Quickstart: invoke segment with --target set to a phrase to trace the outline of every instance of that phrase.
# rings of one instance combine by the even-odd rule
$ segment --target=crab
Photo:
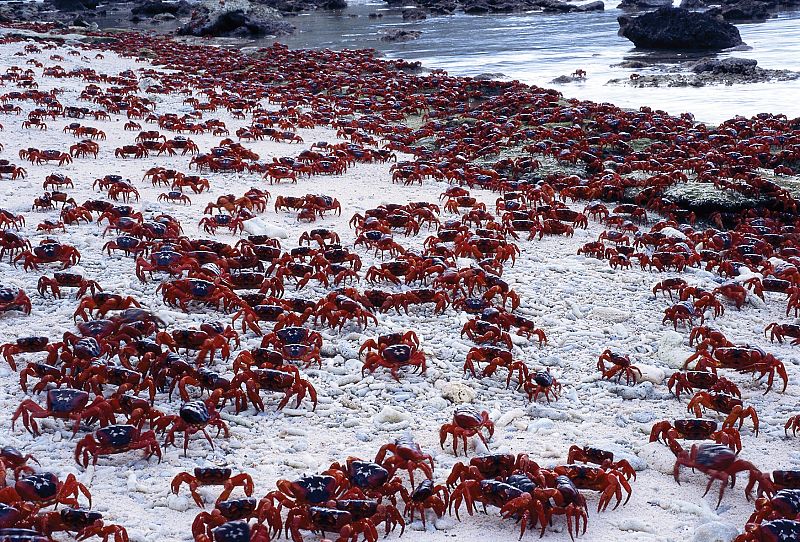
[[[694,370],[701,370],[710,369],[715,373],[717,368],[726,368],[735,370],[741,373],[758,373],[758,379],[767,377],[767,387],[765,394],[772,389],[776,374],[784,382],[781,392],[785,392],[788,382],[788,378],[785,365],[773,355],[765,352],[761,348],[750,346],[723,346],[714,349],[710,355],[706,350],[700,349],[686,360],[684,364],[685,369],[692,361],[697,360]]]
[[[32,460],[38,464],[40,463],[34,458],[32,454],[24,454],[17,449],[11,446],[5,446],[0,451],[0,487],[6,486],[6,477],[9,470],[13,470],[14,479],[17,480],[23,475],[33,474],[35,472],[32,467],[27,465],[27,460]]]
[[[572,463],[576,461],[597,464],[603,469],[616,471],[622,474],[627,480],[636,479],[636,472],[627,460],[623,459],[616,462],[614,460],[614,453],[594,447],[588,446],[580,447],[576,445],[572,445],[568,451],[567,462]]]
[[[413,345],[400,343],[388,346],[380,349],[376,352],[368,352],[365,358],[362,370],[362,375],[366,372],[372,373],[378,367],[384,367],[389,369],[392,376],[395,380],[399,382],[399,378],[398,369],[403,366],[414,366],[414,373],[418,367],[420,374],[424,374],[426,370],[426,358],[424,352]]]
[[[264,348],[271,346],[279,350],[286,360],[301,361],[305,363],[307,367],[316,362],[321,366],[321,361],[320,350],[322,346],[322,337],[318,332],[301,327],[292,326],[283,328],[274,331],[264,336],[261,343],[261,347]]]
[[[172,424],[167,433],[164,443],[164,447],[175,443],[175,433],[183,432],[184,436],[183,445],[185,455],[187,455],[189,439],[193,434],[201,431],[213,449],[214,445],[212,438],[206,431],[206,427],[217,427],[217,437],[222,432],[227,439],[229,435],[228,426],[221,418],[214,405],[214,401],[210,399],[205,401],[197,400],[187,402],[182,405],[179,411],[179,416],[172,416]]]
[[[247,497],[251,497],[254,491],[254,485],[251,476],[245,472],[232,476],[232,470],[228,468],[213,467],[201,468],[195,467],[192,474],[185,472],[181,472],[172,479],[171,486],[172,492],[177,495],[182,484],[188,484],[191,495],[198,507],[203,508],[203,500],[197,489],[202,486],[225,486],[217,499],[216,504],[226,500],[236,487],[241,487]]]
[[[161,460],[161,450],[153,431],[140,432],[138,428],[132,425],[109,425],[96,431],[92,434],[87,435],[76,444],[75,455],[76,462],[84,467],[88,466],[90,455],[93,459],[92,462],[95,466],[99,455],[122,453],[137,449],[145,449],[146,459],[155,454]]]
[[[793,339],[790,344],[793,346],[800,344],[800,325],[794,324],[781,324],[774,322],[766,326],[764,333],[766,337],[768,331],[770,334],[770,341],[773,342],[777,339],[781,345],[786,337]]]
[[[233,307],[241,307],[241,300],[229,287],[224,285],[218,280],[213,282],[208,280],[193,278],[175,280],[171,282],[163,282],[157,287],[156,292],[161,291],[165,303],[171,306],[179,306],[185,312],[189,312],[187,305],[189,301],[197,301],[218,306],[222,304],[223,309],[227,310]]]
[[[259,394],[260,390],[283,392],[284,396],[277,406],[278,411],[283,409],[292,397],[296,397],[296,407],[298,409],[307,392],[313,404],[312,410],[316,410],[317,402],[317,391],[309,381],[301,377],[298,369],[291,365],[283,365],[277,368],[253,368],[242,371],[231,382],[232,387],[239,389],[243,383],[246,388],[247,397],[257,410],[264,411],[264,405]]]
[[[224,326],[219,323],[206,323],[201,325],[200,329],[176,329],[169,332],[159,332],[156,336],[156,344],[165,345],[171,350],[176,352],[183,347],[186,351],[193,350],[199,351],[196,358],[196,364],[203,364],[207,358],[212,361],[219,350],[222,360],[228,360],[230,356],[230,341],[239,342],[238,334],[229,326]]]
[[[69,474],[62,483],[54,473],[44,472],[25,476],[16,481],[14,485],[0,489],[0,502],[12,504],[28,501],[40,508],[59,504],[76,508],[79,504],[78,498],[81,494],[87,499],[90,507],[92,501],[90,492],[82,483],[78,482],[74,474]]]
[[[800,521],[789,519],[775,519],[777,520],[767,521],[760,523],[747,523],[745,526],[745,532],[737,537],[733,542],[783,542],[783,541],[800,539]]]
[[[0,313],[15,310],[19,310],[26,314],[30,315],[32,308],[31,301],[23,290],[19,288],[11,287],[0,284]]]
[[[428,479],[423,481],[409,494],[403,495],[405,506],[403,512],[403,516],[409,516],[409,521],[413,522],[415,513],[419,511],[424,529],[426,524],[426,510],[430,509],[434,511],[435,515],[439,518],[443,516],[448,507],[449,501],[449,491],[445,486],[438,484],[434,484],[433,480]]]
[[[362,506],[353,512],[341,509],[316,506],[310,506],[291,509],[286,520],[286,528],[287,538],[290,532],[293,542],[304,542],[300,529],[306,530],[339,533],[339,541],[356,540],[361,533],[365,542],[377,542],[378,538],[376,527],[373,520],[365,513]],[[374,503],[379,522],[385,515],[386,505],[378,505]],[[337,507],[352,504],[351,501],[337,501]],[[404,526],[403,521],[398,512],[398,518],[394,520]],[[371,501],[363,501],[367,504]]]
[[[473,377],[476,377],[475,363],[480,362],[485,362],[489,364],[482,371],[481,375],[485,377],[491,377],[499,366],[508,369],[507,382],[508,386],[514,373],[516,372],[518,381],[521,385],[529,379],[529,370],[523,361],[514,361],[511,351],[492,346],[472,347],[466,357],[464,365],[464,374],[469,370]]]
[[[762,497],[756,500],[755,506],[755,510],[748,520],[748,523],[761,523],[766,520],[786,519],[788,518],[797,519],[800,514],[800,490],[796,489],[784,489],[777,491],[773,497]]]
[[[96,310],[96,316],[102,318],[111,310],[122,310],[134,307],[141,308],[141,304],[134,298],[130,296],[124,296],[103,292],[98,292],[87,297],[83,297],[79,303],[73,315],[75,321],[79,315],[85,321],[91,320]]]
[[[46,408],[43,408],[30,399],[24,400],[16,410],[12,418],[12,430],[17,419],[21,417],[24,427],[35,436],[39,436],[40,434],[35,418],[53,417],[73,422],[73,435],[77,434],[81,422],[91,422],[97,419],[102,427],[116,423],[110,403],[101,396],[98,396],[89,404],[89,393],[81,390],[66,388],[48,390],[46,397]]]
[[[626,377],[626,384],[630,385],[631,381],[635,383],[642,378],[642,372],[634,365],[632,365],[630,358],[626,355],[613,353],[610,349],[606,349],[599,357],[597,365],[597,369],[601,371],[603,379],[612,379],[616,374],[618,383],[623,375]],[[609,368],[606,368],[605,362],[609,362],[613,365]]]
[[[60,510],[39,514],[30,518],[32,526],[40,533],[48,537],[54,532],[76,532],[76,539],[81,540],[94,536],[103,537],[103,542],[107,542],[113,536],[114,542],[128,542],[128,534],[124,527],[112,524],[106,525],[102,520],[102,513],[76,508],[65,508]]]
[[[200,220],[197,227],[202,227],[205,232],[215,236],[217,228],[226,227],[232,235],[244,230],[244,224],[242,219],[238,217],[225,214],[221,214],[210,217],[205,217]]]
[[[762,479],[764,475],[752,463],[738,458],[737,454],[725,446],[717,444],[702,444],[694,444],[689,452],[683,451],[678,454],[674,468],[674,478],[680,485],[680,466],[686,466],[708,475],[709,479],[704,496],[707,494],[715,480],[720,480],[720,488],[717,509],[721,503],[728,481],[734,479],[737,473],[747,471],[750,475],[750,480]],[[752,487],[752,483],[748,483],[748,489]]]
[[[543,395],[549,404],[551,400],[551,394],[553,400],[558,400],[558,395],[561,391],[562,385],[550,374],[549,369],[545,371],[536,371],[524,378],[520,383],[523,389],[528,396],[529,401],[536,401],[539,395]]]
[[[567,476],[575,485],[579,489],[589,489],[601,492],[597,510],[599,512],[606,510],[612,499],[616,498],[615,510],[622,501],[622,494],[623,490],[628,494],[623,504],[627,504],[632,492],[630,484],[623,473],[613,468],[604,468],[581,465],[562,465],[554,468],[552,472],[558,476]]]
[[[53,360],[57,355],[58,351],[61,347],[61,343],[55,343],[51,344],[48,337],[40,336],[34,337],[21,337],[12,343],[7,343],[0,345],[0,353],[11,368],[15,371],[17,370],[14,356],[20,353],[48,352],[48,360]]]
[[[375,462],[381,465],[389,471],[390,476],[394,476],[395,472],[399,469],[407,469],[412,486],[414,485],[414,471],[418,469],[429,479],[433,478],[434,463],[431,455],[423,452],[418,444],[409,437],[405,436],[395,440],[393,443],[385,444],[380,448],[375,458]],[[426,460],[430,462],[430,466],[424,461]],[[393,454],[387,457],[388,452]]]
[[[271,501],[265,498],[258,501],[253,497],[242,498],[218,501],[211,512],[202,512],[196,516],[192,524],[192,534],[196,542],[210,542],[212,539],[217,542],[269,542],[275,534],[279,533],[281,529],[281,518],[278,510],[274,508]],[[251,519],[256,519],[256,524],[251,528],[247,521]],[[267,526],[262,525],[267,521]]]
[[[722,428],[732,428],[738,419],[738,429],[741,429],[745,419],[749,417],[752,419],[754,432],[756,436],[758,435],[759,423],[758,416],[755,410],[752,406],[744,407],[742,400],[734,396],[722,393],[697,392],[693,397],[688,404],[687,409],[694,412],[697,418],[702,418],[702,407],[714,410],[727,416],[722,424]]]
[[[722,392],[741,397],[741,392],[738,387],[732,382],[711,372],[705,371],[681,371],[673,373],[668,382],[668,388],[679,399],[682,393],[693,393],[695,388],[699,388],[704,389],[710,392]],[[675,388],[673,392],[673,385]]]
[[[494,435],[494,423],[489,419],[489,415],[487,411],[478,412],[477,410],[469,406],[461,406],[455,409],[452,422],[443,424],[440,429],[440,444],[443,449],[448,434],[453,436],[453,451],[454,455],[458,455],[457,449],[458,439],[462,439],[465,455],[467,455],[467,438],[477,435],[488,449],[488,442],[482,431],[485,427],[490,438]]]
[[[367,498],[380,500],[387,498],[396,507],[396,495],[403,492],[403,484],[399,477],[392,477],[387,469],[377,463],[363,460],[353,457],[348,457],[344,465],[333,463],[323,474],[330,475],[338,479],[340,484],[346,485],[348,489],[342,498],[353,498],[360,499]]]
[[[788,437],[788,431],[790,428],[793,432],[793,436],[796,436],[797,431],[800,427],[800,415],[796,415],[789,418],[785,425],[785,433]]]
[[[153,272],[156,271],[168,273],[172,276],[180,276],[183,271],[198,271],[199,267],[196,261],[181,253],[165,247],[149,255],[148,259],[141,257],[137,258],[136,263],[136,275],[142,282],[146,282],[145,273],[149,273],[152,279]]]
[[[695,318],[700,318],[701,324],[704,320],[704,314],[692,303],[688,301],[682,301],[664,310],[665,315],[661,323],[665,325],[667,321],[672,321],[675,330],[677,330],[678,322],[683,322],[686,326],[693,324]]]
[[[23,267],[25,271],[35,270],[39,269],[38,265],[44,263],[53,263],[58,262],[62,264],[62,270],[79,263],[81,256],[79,252],[76,248],[69,245],[62,244],[52,239],[45,239],[31,251],[27,250],[16,256],[13,263],[16,267],[17,262],[23,260]]]
[[[490,454],[471,458],[468,464],[459,462],[454,465],[446,481],[447,486],[451,488],[466,480],[498,479],[507,477],[516,472],[522,472],[540,481],[544,484],[545,480],[538,465],[525,454],[519,454],[515,456],[511,454]]]
[[[341,330],[348,320],[354,320],[365,329],[371,319],[375,325],[379,324],[377,318],[363,303],[359,294],[345,295],[335,290],[322,299],[319,304],[316,311],[315,321],[319,318],[328,323],[332,327],[338,326]],[[349,293],[353,288],[343,290]]]

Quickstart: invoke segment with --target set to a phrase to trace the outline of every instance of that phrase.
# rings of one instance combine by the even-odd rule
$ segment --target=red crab
[[[464,374],[469,370],[473,377],[477,376],[475,366],[476,362],[484,362],[488,364],[482,371],[481,375],[485,377],[491,377],[499,366],[508,369],[507,382],[508,386],[515,371],[520,385],[528,380],[529,372],[528,368],[523,361],[514,361],[512,353],[508,350],[492,346],[472,347],[466,357],[464,365]]]
[[[240,388],[243,383],[246,388],[247,397],[257,410],[264,411],[264,405],[259,394],[260,390],[283,392],[284,396],[277,406],[278,411],[283,409],[292,397],[296,397],[296,407],[298,409],[307,392],[312,402],[314,411],[317,405],[317,391],[309,381],[301,377],[298,369],[291,365],[283,365],[277,368],[252,368],[239,373],[231,382],[231,387]]]
[[[738,387],[732,382],[723,377],[719,377],[714,373],[706,371],[687,371],[683,372],[675,372],[668,381],[668,387],[678,399],[683,392],[693,393],[695,388],[699,388],[704,389],[710,392],[722,392],[741,397],[741,393]],[[673,385],[675,388],[673,392]]]
[[[693,411],[698,418],[702,418],[702,408],[704,407],[728,415],[722,425],[723,429],[728,427],[732,428],[738,419],[738,428],[741,429],[744,421],[749,416],[753,422],[755,436],[758,435],[759,422],[757,413],[752,406],[744,407],[741,399],[724,393],[718,393],[698,392],[690,401],[687,406],[688,411]]]
[[[60,289],[66,287],[77,287],[76,299],[81,298],[89,290],[93,296],[97,292],[103,292],[102,288],[96,281],[84,279],[82,275],[74,273],[55,272],[52,279],[46,276],[40,277],[37,287],[40,294],[44,296],[48,289],[49,289],[53,296],[60,299],[61,295]]]
[[[222,431],[227,439],[229,435],[228,427],[217,412],[212,400],[196,400],[187,402],[182,405],[179,412],[179,416],[172,416],[172,426],[168,431],[164,443],[164,447],[175,443],[175,434],[183,431],[184,437],[183,444],[185,456],[187,454],[189,439],[193,434],[201,431],[213,449],[214,445],[212,438],[206,431],[206,427],[217,427],[217,437]]]
[[[600,355],[597,365],[597,369],[601,371],[603,378],[610,379],[616,375],[618,383],[623,375],[626,377],[626,384],[630,385],[631,381],[635,383],[642,377],[642,373],[636,366],[632,364],[630,358],[626,355],[613,353],[609,348]],[[610,368],[606,368],[605,362],[609,362],[613,365]]]
[[[619,472],[624,475],[626,479],[636,479],[636,472],[627,460],[623,459],[619,461],[615,462],[613,453],[605,450],[589,446],[579,447],[573,444],[568,451],[567,463],[572,463],[576,461],[597,464],[602,468],[607,470],[612,469]]]
[[[7,472],[13,469],[14,479],[18,480],[21,475],[34,474],[34,469],[26,464],[28,460],[32,460],[38,464],[40,463],[30,454],[24,454],[14,447],[6,446],[0,449],[0,487],[5,487]]]
[[[441,519],[448,507],[449,501],[449,490],[444,486],[439,484],[435,485],[431,479],[422,481],[410,494],[404,494],[405,507],[403,513],[404,516],[409,516],[409,521],[413,522],[415,513],[419,511],[424,529],[426,524],[426,510],[429,509],[433,510],[437,517]]]
[[[737,473],[744,471],[749,472],[751,481],[765,477],[752,463],[738,458],[736,454],[726,446],[715,444],[694,444],[689,452],[683,451],[678,455],[674,468],[674,478],[679,483],[680,466],[686,466],[707,474],[710,478],[704,495],[708,493],[714,480],[720,480],[720,488],[717,508],[720,504],[728,481],[734,479]],[[753,484],[748,484],[749,489]]]
[[[227,499],[236,487],[242,487],[244,492],[247,497],[253,496],[254,488],[253,480],[249,474],[243,473],[231,476],[232,472],[230,468],[209,467],[207,468],[194,468],[193,475],[187,472],[181,472],[172,479],[171,486],[172,492],[177,495],[182,484],[188,484],[192,497],[198,506],[203,508],[204,504],[201,496],[197,491],[198,487],[205,486],[225,486],[217,499],[216,504]]]
[[[390,472],[390,476],[393,476],[398,469],[407,469],[412,486],[414,485],[414,471],[418,469],[430,480],[433,476],[434,464],[432,456],[423,452],[418,444],[409,437],[402,437],[395,440],[395,442],[383,445],[379,450],[375,458],[376,463],[380,464]],[[426,460],[430,462],[430,466],[424,461]],[[393,454],[387,457],[387,453]]]
[[[491,438],[494,432],[494,424],[490,419],[487,411],[479,412],[470,406],[462,406],[455,409],[452,422],[443,425],[440,429],[440,444],[443,449],[448,434],[453,436],[453,454],[458,456],[457,449],[458,438],[462,439],[465,455],[467,455],[467,438],[477,435],[488,449],[488,443],[481,430],[485,428]]]
[[[277,349],[281,352],[285,359],[295,361],[301,361],[305,363],[307,367],[316,361],[321,367],[321,363],[320,349],[322,345],[322,337],[318,332],[301,327],[284,327],[266,335],[262,340],[261,347],[264,348],[271,346]]]
[[[77,433],[82,421],[98,420],[102,427],[116,423],[113,412],[110,404],[102,396],[98,396],[89,404],[89,393],[81,390],[67,388],[48,390],[46,398],[46,409],[29,399],[24,400],[17,409],[12,418],[12,430],[17,419],[21,416],[24,427],[36,437],[40,434],[35,418],[51,417],[73,421],[73,435]]]
[[[9,486],[0,490],[0,502],[12,504],[25,501],[31,502],[40,508],[56,504],[77,507],[79,494],[83,494],[91,505],[91,494],[85,486],[78,482],[74,474],[69,474],[62,483],[54,473],[44,472],[25,476],[16,481],[13,487]]]
[[[800,539],[800,521],[789,519],[778,519],[770,521],[766,521],[762,523],[750,523],[746,524],[744,533],[735,538],[733,542],[780,542]]]
[[[616,498],[615,510],[622,501],[622,491],[628,492],[624,504],[626,504],[630,498],[632,490],[630,485],[623,473],[612,468],[607,469],[582,465],[564,465],[555,467],[553,471],[556,475],[568,477],[578,489],[589,489],[601,492],[597,512],[604,511],[610,503],[612,498]]]
[[[400,381],[398,369],[403,366],[414,366],[414,373],[418,367],[422,375],[426,370],[426,358],[424,353],[412,344],[405,344],[404,343],[387,346],[378,350],[378,352],[368,352],[365,358],[362,370],[362,375],[367,371],[371,373],[378,367],[384,367],[389,369],[392,376],[395,380]]]
[[[48,352],[48,359],[52,364],[52,360],[56,358],[62,345],[61,343],[50,343],[48,337],[22,337],[11,343],[7,343],[0,345],[0,353],[11,368],[15,371],[17,370],[14,356],[21,353]]]
[[[87,468],[89,461],[89,456],[93,458],[92,463],[96,465],[99,455],[122,453],[137,449],[145,449],[147,459],[154,454],[161,460],[161,450],[153,431],[142,432],[133,425],[109,425],[86,436],[78,442],[75,451],[75,461]]]
[[[51,263],[60,262],[62,265],[62,270],[79,263],[81,256],[77,249],[69,245],[65,245],[51,239],[44,239],[31,251],[25,251],[16,256],[14,260],[14,264],[21,260],[23,261],[23,267],[25,271],[35,270],[39,269],[38,265],[42,263]]]

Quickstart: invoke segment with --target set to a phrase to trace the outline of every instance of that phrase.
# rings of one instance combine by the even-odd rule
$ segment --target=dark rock
[[[381,41],[390,42],[397,42],[410,41],[419,38],[422,32],[418,31],[399,29],[390,29],[385,31],[383,35],[380,38]]]
[[[91,27],[91,23],[90,23],[84,19],[81,15],[78,15],[71,23],[72,26],[78,27],[87,28]]]
[[[275,15],[264,15],[256,16],[252,13],[246,14],[241,10],[231,10],[205,14],[198,13],[185,25],[178,29],[178,35],[190,35],[199,37],[208,36],[215,36],[254,37],[268,35],[285,35],[290,34],[294,31],[294,27]]]
[[[553,13],[566,13],[571,12],[575,10],[575,6],[567,3],[560,0],[536,0],[535,5],[542,8],[544,12]]]
[[[422,9],[416,8],[411,8],[402,10],[402,16],[403,20],[409,20],[413,21],[426,19],[427,17],[425,13]]]
[[[131,11],[133,15],[145,16],[152,17],[159,14],[168,13],[175,16],[182,15],[188,15],[191,11],[191,7],[186,1],[182,0],[179,2],[165,2],[162,0],[148,0],[133,7]]]
[[[383,17],[383,14],[375,12],[372,12],[368,14],[368,16],[370,19],[381,18]]]
[[[97,9],[96,8],[99,2],[96,0],[51,0],[51,4],[54,9],[61,11],[80,11]]]
[[[664,7],[671,7],[673,3],[672,0],[622,0],[617,8],[629,11],[635,11],[646,10]]]
[[[680,4],[681,8],[693,10],[699,9],[703,9],[707,7],[707,3],[703,0],[682,0]]]
[[[348,6],[346,0],[326,0],[319,4],[320,8],[328,10],[339,10],[344,9]]]
[[[703,13],[693,12],[680,8],[661,8],[653,12],[647,13],[637,17],[622,16],[617,19],[620,25],[619,34],[633,42],[636,47],[652,49],[683,50],[716,50],[737,46],[743,43],[737,28],[731,24]]]
[[[764,21],[770,18],[774,5],[769,3],[756,0],[742,0],[738,2],[727,4],[713,8],[707,12],[711,16],[720,16],[727,21]]]
[[[604,2],[598,0],[582,5],[576,6],[575,11],[580,12],[599,12],[604,11]]]
[[[755,71],[758,62],[754,59],[749,59],[732,57],[719,60],[715,59],[703,60],[696,62],[690,69],[695,73],[706,73],[708,72],[716,74],[748,74]]]

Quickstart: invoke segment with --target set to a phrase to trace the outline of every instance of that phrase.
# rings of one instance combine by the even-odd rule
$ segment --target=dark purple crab
[[[82,422],[91,424],[98,420],[101,427],[115,423],[112,406],[101,396],[97,396],[90,404],[88,392],[69,388],[48,390],[46,397],[46,409],[29,399],[24,400],[17,409],[12,418],[12,430],[17,419],[21,416],[24,427],[35,436],[40,435],[35,418],[52,417],[65,420],[73,421],[73,435],[76,434]]]
[[[213,449],[214,445],[211,437],[206,431],[207,427],[217,427],[217,437],[222,432],[226,438],[230,435],[227,424],[220,417],[212,401],[195,400],[186,402],[181,406],[178,417],[173,417],[172,426],[168,431],[164,442],[164,447],[175,443],[175,434],[182,431],[184,435],[183,447],[185,456],[187,454],[189,438],[195,433],[202,432]]]

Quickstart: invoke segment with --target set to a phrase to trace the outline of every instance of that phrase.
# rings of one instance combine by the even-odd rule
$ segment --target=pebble
[[[637,362],[635,365],[641,370],[641,377],[637,376],[637,383],[648,382],[658,385],[664,381],[665,377],[665,372],[660,368],[650,365],[642,364]]]
[[[731,542],[739,533],[737,527],[729,523],[717,521],[712,521],[699,526],[696,530],[692,540],[694,542]]]
[[[166,501],[167,507],[171,509],[176,511],[183,512],[187,511],[192,505],[192,504],[186,496],[182,495],[177,495],[170,493],[167,497]]]
[[[462,383],[454,382],[442,384],[440,390],[441,396],[455,404],[472,403],[475,399],[477,394],[474,389]]]

